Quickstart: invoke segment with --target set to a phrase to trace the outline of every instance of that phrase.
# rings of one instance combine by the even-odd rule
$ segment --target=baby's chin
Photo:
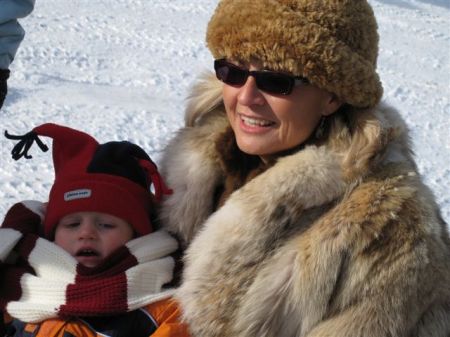
[[[94,268],[98,266],[104,261],[103,257],[99,256],[77,256],[76,258],[77,262],[84,266],[85,267],[90,268]]]

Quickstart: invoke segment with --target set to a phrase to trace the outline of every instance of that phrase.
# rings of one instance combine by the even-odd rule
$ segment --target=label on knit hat
[[[90,197],[92,193],[91,189],[77,189],[79,190],[75,190],[67,192],[64,195],[64,199],[65,201],[69,201],[79,199],[88,198]]]

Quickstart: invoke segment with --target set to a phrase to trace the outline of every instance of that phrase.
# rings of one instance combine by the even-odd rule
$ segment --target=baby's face
[[[101,263],[104,259],[117,249],[133,238],[134,234],[131,225],[122,219],[105,213],[93,212],[76,212],[65,216],[61,219],[56,227],[55,236],[55,243],[75,257],[78,262],[88,267],[95,267]]]

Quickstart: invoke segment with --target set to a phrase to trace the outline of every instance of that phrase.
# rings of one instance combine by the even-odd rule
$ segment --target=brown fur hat
[[[382,95],[382,86],[376,70],[376,64],[378,52],[378,37],[376,20],[372,9],[366,0],[221,0],[208,25],[206,40],[209,48],[215,58],[230,58],[249,62],[254,58],[263,62],[264,67],[279,71],[287,71],[307,78],[315,85],[336,94],[343,101],[356,107],[372,107],[378,103]]]

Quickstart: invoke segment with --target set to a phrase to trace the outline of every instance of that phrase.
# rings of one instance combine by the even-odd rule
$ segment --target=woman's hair
[[[223,84],[218,80],[212,72],[204,72],[193,87],[187,99],[187,105],[185,113],[185,126],[193,126],[199,122],[204,115],[218,107],[223,102],[222,93]]]

